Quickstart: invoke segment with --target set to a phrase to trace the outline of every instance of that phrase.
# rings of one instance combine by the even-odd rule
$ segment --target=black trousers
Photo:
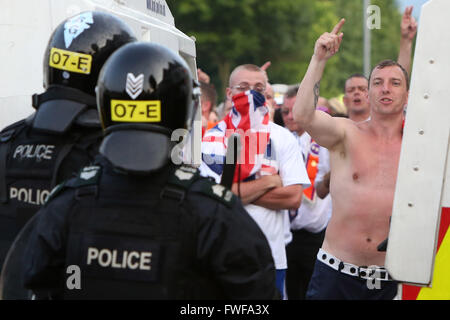
[[[370,281],[346,274],[340,272],[332,268],[321,261],[317,259],[315,266],[313,275],[311,279],[307,295],[307,300],[391,300],[397,295],[398,283],[394,281],[378,281],[378,288],[374,282]]]
[[[318,251],[322,245],[325,235],[325,229],[318,233],[312,233],[302,229],[300,230],[292,230],[293,238],[286,248],[287,254],[288,267],[286,275],[286,290],[288,300],[304,300],[313,271]]]

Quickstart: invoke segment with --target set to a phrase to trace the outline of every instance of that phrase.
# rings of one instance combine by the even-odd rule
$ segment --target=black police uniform
[[[30,238],[24,258],[25,272],[25,285],[40,297],[53,297],[95,299],[269,299],[279,296],[275,284],[275,270],[270,248],[264,235],[231,191],[200,176],[195,168],[177,165],[170,161],[174,145],[170,138],[173,131],[179,128],[189,128],[197,106],[199,94],[195,93],[194,82],[186,62],[177,54],[162,46],[149,43],[132,43],[120,48],[108,59],[99,76],[97,98],[101,122],[105,130],[105,137],[100,147],[100,154],[95,166],[85,168],[77,177],[55,188],[48,203],[38,213],[36,226]]]
[[[61,133],[55,132],[53,133],[34,128],[33,120],[39,113],[39,109],[32,117],[18,122],[4,129],[0,134],[0,182],[1,186],[0,219],[0,271],[8,250],[19,231],[41,206],[55,185],[73,176],[84,166],[92,162],[98,153],[98,148],[102,138],[102,131],[97,117],[95,126],[93,121],[89,126],[80,121],[75,120],[68,131]]]
[[[9,248],[18,232],[42,205],[52,189],[60,182],[72,177],[84,166],[93,162],[103,135],[96,107],[95,88],[100,70],[107,59],[115,50],[125,44],[136,40],[130,28],[120,20],[111,14],[93,11],[87,11],[65,20],[56,28],[51,36],[44,55],[44,86],[47,90],[39,95],[33,95],[32,104],[37,111],[26,119],[9,126],[0,132],[0,271]]]
[[[87,168],[77,177],[58,187],[52,196],[56,196],[40,212],[39,220],[26,253],[24,263],[27,267],[25,285],[38,295],[78,299],[272,299],[277,297],[278,293],[275,287],[275,270],[269,245],[262,232],[244,209],[240,201],[231,192],[207,179],[200,178],[196,169],[169,165],[162,170],[149,176],[128,175],[119,172],[102,156],[95,166]],[[80,267],[80,289],[69,290],[71,273],[67,273],[67,268],[72,265]]]

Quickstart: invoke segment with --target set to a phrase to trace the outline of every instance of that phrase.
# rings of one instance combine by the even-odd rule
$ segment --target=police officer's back
[[[24,263],[27,267],[25,285],[41,296],[94,299],[132,298],[137,299],[268,299],[278,297],[275,285],[275,271],[269,245],[260,229],[244,210],[240,201],[226,188],[200,176],[195,167],[177,166],[171,162],[171,151],[174,145],[169,139],[173,129],[189,127],[197,100],[192,92],[193,81],[186,63],[175,53],[159,45],[147,43],[136,43],[126,45],[114,53],[102,69],[98,85],[98,105],[105,134],[95,166],[86,167],[79,175],[56,188],[49,201],[39,213],[37,224],[29,242]],[[75,265],[80,268],[80,289],[69,290],[66,285],[67,267]]]
[[[8,249],[20,229],[42,205],[54,186],[77,173],[81,168],[94,160],[102,137],[102,132],[96,109],[95,88],[100,70],[107,58],[118,48],[125,44],[136,40],[130,28],[119,19],[110,14],[95,11],[82,13],[64,21],[57,27],[51,36],[44,55],[44,86],[46,90],[43,94],[33,96],[33,106],[36,110],[30,117],[9,126],[0,133],[0,271]]]

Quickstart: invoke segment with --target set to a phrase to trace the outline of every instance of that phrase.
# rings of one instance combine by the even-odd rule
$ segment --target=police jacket
[[[3,264],[6,254],[18,232],[43,204],[53,187],[65,180],[74,176],[83,167],[93,162],[98,152],[99,145],[103,136],[96,109],[87,106],[86,101],[78,102],[49,94],[55,98],[47,100],[28,118],[8,126],[0,132],[0,271]],[[70,90],[70,92],[78,94],[78,91]],[[55,90],[49,90],[52,94]],[[62,92],[66,94],[67,89]]]
[[[269,245],[262,232],[243,207],[239,199],[224,187],[200,176],[195,168],[169,164],[159,171],[150,175],[138,176],[118,171],[102,155],[94,166],[85,168],[79,176],[58,186],[52,193],[47,204],[38,212],[37,225],[29,240],[25,255],[25,286],[41,297],[58,297],[81,299],[270,299],[279,297],[275,285],[275,269]]]

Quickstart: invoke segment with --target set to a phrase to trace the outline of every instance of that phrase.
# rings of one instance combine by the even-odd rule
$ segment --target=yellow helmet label
[[[85,74],[90,74],[91,70],[92,61],[92,57],[91,55],[74,52],[60,49],[56,48],[52,48],[50,52],[49,63],[51,67],[66,71]]]
[[[140,101],[132,100],[111,100],[111,120],[118,122],[161,122],[161,101],[157,100]]]

